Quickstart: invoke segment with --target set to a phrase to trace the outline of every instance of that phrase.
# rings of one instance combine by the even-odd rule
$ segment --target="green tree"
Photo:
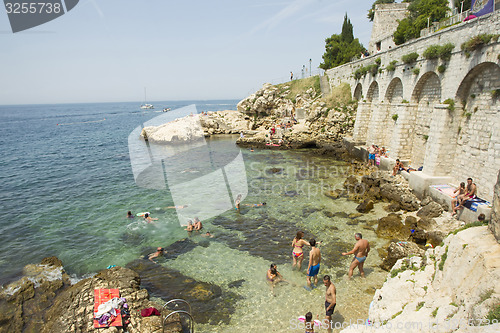
[[[376,0],[372,5],[371,9],[368,11],[367,18],[371,21],[373,21],[375,12],[375,6],[378,4],[384,4],[393,3],[396,1],[394,0]]]
[[[347,43],[350,44],[354,39],[353,31],[353,27],[350,21],[347,16],[347,13],[346,13],[344,18],[343,27],[342,25],[341,39]]]
[[[427,27],[428,21],[432,22],[439,21],[444,18],[449,10],[448,4],[448,0],[413,0],[408,8],[409,12],[408,17],[400,21],[398,26],[392,38],[397,46],[411,39],[420,37],[420,31]]]
[[[364,50],[364,48],[357,38],[354,38],[352,25],[346,14],[344,18],[344,22],[342,27],[342,31],[340,35],[334,34],[330,37],[326,39],[325,52],[323,55],[323,61],[319,67],[325,70],[350,62],[353,58],[358,57]]]

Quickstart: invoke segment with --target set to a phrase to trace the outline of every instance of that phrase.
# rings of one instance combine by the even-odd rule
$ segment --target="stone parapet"
[[[493,205],[492,209],[491,218],[489,225],[489,229],[494,235],[497,241],[500,243],[500,170],[498,174],[497,182],[494,189],[494,195],[492,205]]]

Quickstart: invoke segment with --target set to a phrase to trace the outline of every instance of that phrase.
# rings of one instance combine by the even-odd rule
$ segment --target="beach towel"
[[[96,313],[98,313],[100,305],[105,303],[115,298],[119,298],[119,289],[94,289],[94,317]],[[108,324],[102,320],[99,323],[99,320],[94,318],[94,327],[97,328],[101,328],[113,326],[119,327],[123,326],[121,313],[119,309],[115,309],[116,317]]]
[[[483,199],[479,198],[475,197],[477,198],[467,200],[463,205],[464,207],[469,209],[475,212],[477,212],[478,206],[482,205],[491,206],[491,203]]]
[[[454,192],[456,189],[455,187],[448,185],[432,185],[429,187],[432,187],[449,196],[452,197],[454,196]]]

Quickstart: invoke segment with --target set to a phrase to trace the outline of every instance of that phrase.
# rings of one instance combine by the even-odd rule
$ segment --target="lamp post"
[[[312,76],[311,67],[312,60],[310,57],[309,61],[310,65],[310,69],[309,73],[310,75],[308,76]]]

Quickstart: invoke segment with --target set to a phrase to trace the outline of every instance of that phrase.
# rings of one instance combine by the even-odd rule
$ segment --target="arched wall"
[[[473,178],[478,188],[479,196],[489,198],[493,197],[493,189],[489,184],[491,179],[495,179],[500,167],[500,101],[499,97],[500,87],[500,66],[492,62],[484,62],[471,69],[461,82],[457,90],[455,101],[457,118],[460,123],[457,133],[456,149],[452,172],[460,179],[464,181],[469,177]]]
[[[411,101],[418,106],[412,110],[415,119],[411,129],[412,147],[410,157],[411,165],[415,168],[423,166],[424,162],[426,147],[429,137],[431,134],[429,131],[434,110],[434,105],[440,102],[441,96],[441,85],[440,80],[436,73],[432,72],[427,72],[419,79],[412,93]]]

